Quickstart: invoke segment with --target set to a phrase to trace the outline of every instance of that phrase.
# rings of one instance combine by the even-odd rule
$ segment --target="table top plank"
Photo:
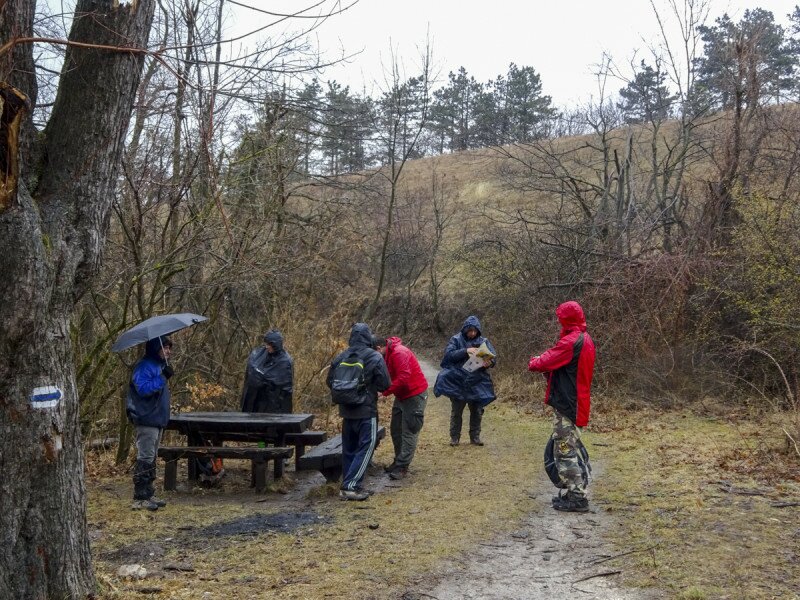
[[[182,431],[221,432],[257,432],[270,433],[274,432],[289,433],[299,433],[305,431],[313,422],[314,414],[294,413],[281,414],[275,413],[214,412],[188,412],[171,415],[167,428]]]

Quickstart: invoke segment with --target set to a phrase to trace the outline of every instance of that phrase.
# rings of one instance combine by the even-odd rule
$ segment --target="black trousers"
[[[469,431],[470,439],[473,440],[480,437],[482,416],[485,408],[476,402],[470,402],[455,400],[451,399],[450,437],[456,439],[460,439],[462,427],[462,417],[464,409],[468,404],[470,413],[469,426]]]

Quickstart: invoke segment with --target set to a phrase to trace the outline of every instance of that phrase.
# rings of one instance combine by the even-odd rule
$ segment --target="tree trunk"
[[[36,139],[29,119],[23,125],[21,149],[5,146],[5,155],[18,152],[21,174],[15,195],[0,210],[1,291],[0,298],[0,473],[0,588],[7,597],[31,599],[93,597],[95,591],[86,521],[86,496],[75,371],[70,334],[71,317],[75,301],[85,291],[100,262],[117,175],[117,165],[143,63],[144,52],[153,16],[154,0],[139,0],[120,6],[113,0],[78,0],[55,105],[39,148],[27,147],[24,141]],[[32,34],[34,0],[0,3],[0,46]],[[35,84],[18,75],[36,73],[30,46],[16,44],[11,62],[7,61],[8,51],[0,58],[0,76],[35,102]],[[62,395],[55,407],[35,408],[31,399],[33,389],[44,386],[57,386]],[[88,48],[74,43],[101,45],[114,48]]]

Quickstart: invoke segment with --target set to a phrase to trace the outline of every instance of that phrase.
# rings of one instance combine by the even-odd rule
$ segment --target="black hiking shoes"
[[[152,511],[158,511],[159,505],[149,499],[143,499],[139,500],[134,500],[131,506],[131,510],[140,510],[144,509]]]
[[[479,436],[476,436],[471,438],[470,443],[473,445],[480,446],[484,446],[484,442],[481,440]]]
[[[569,492],[562,496],[560,495],[553,498],[552,506],[556,510],[564,512],[589,512],[588,498],[579,496]]]
[[[448,445],[453,446],[458,446],[460,442],[460,439],[456,437],[451,437],[450,444]]]
[[[389,472],[389,478],[396,481],[404,479],[408,475],[408,471],[407,467],[401,467],[397,466],[393,470]]]
[[[159,508],[165,507],[168,503],[166,501],[155,496],[151,496],[148,501],[154,504]]]

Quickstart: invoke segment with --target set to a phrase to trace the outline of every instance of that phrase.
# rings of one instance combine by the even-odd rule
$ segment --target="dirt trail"
[[[525,519],[518,530],[501,538],[476,539],[476,545],[470,554],[448,562],[437,572],[401,596],[402,600],[460,600],[464,599],[499,600],[521,599],[532,600],[559,597],[584,597],[599,600],[650,600],[665,597],[661,593],[651,590],[622,589],[618,587],[619,563],[606,560],[616,553],[604,536],[615,524],[613,518],[595,505],[588,514],[559,513],[549,506],[555,490],[543,471],[530,494],[538,508]],[[420,361],[424,372],[432,384],[438,368],[426,361]],[[602,476],[602,463],[594,464],[595,476]]]

